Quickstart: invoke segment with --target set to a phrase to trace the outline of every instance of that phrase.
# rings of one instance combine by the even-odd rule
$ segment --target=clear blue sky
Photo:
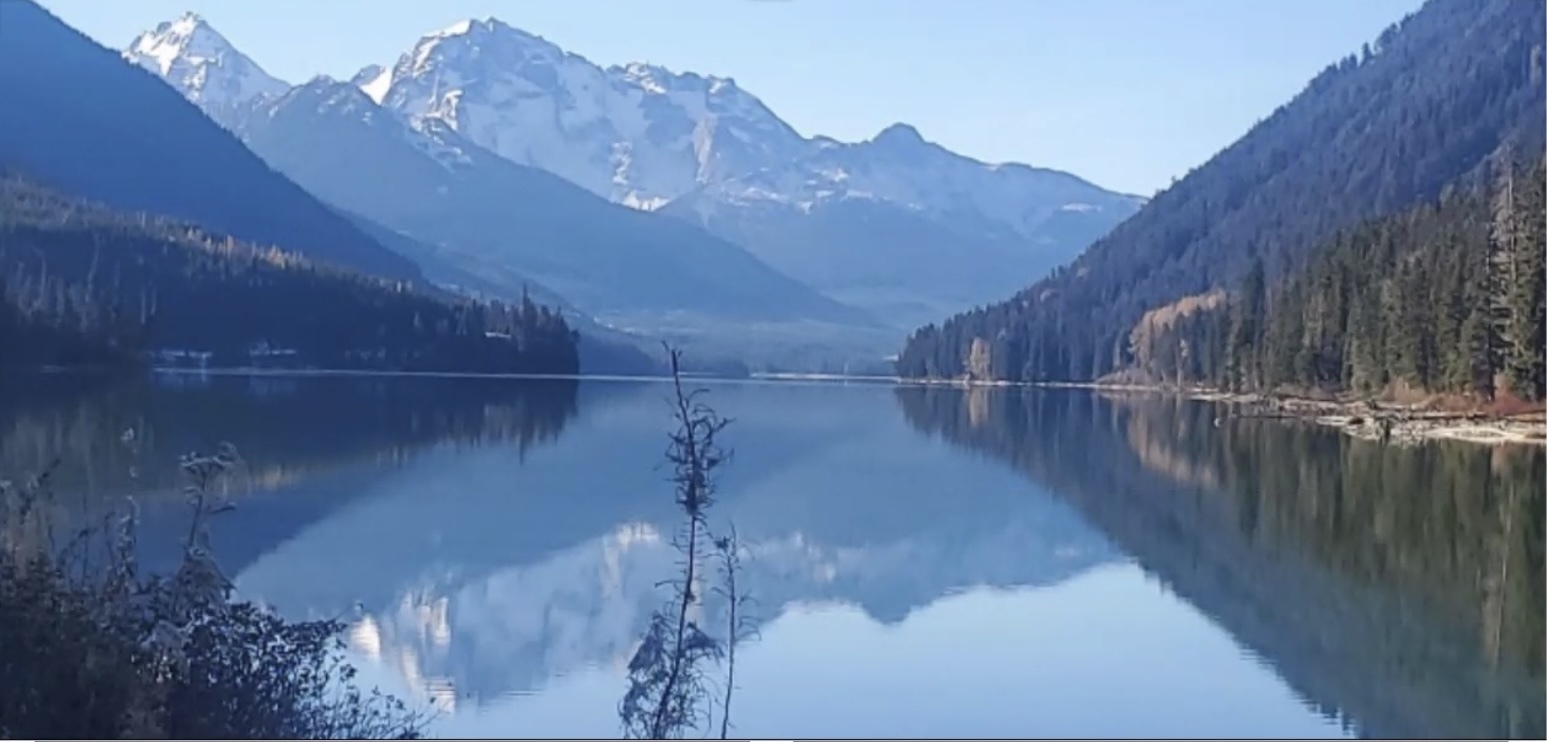
[[[320,73],[346,78],[368,63],[389,64],[423,34],[467,17],[495,16],[603,65],[642,60],[677,69],[733,77],[801,132],[858,141],[899,120],[914,124],[926,138],[983,160],[1020,162],[1068,170],[1109,188],[1149,195],[1226,145],[1294,94],[1324,65],[1352,51],[1422,3],[1415,0],[41,0],[45,7],[105,45],[121,49],[139,32],[192,9],[271,73],[295,83]]]

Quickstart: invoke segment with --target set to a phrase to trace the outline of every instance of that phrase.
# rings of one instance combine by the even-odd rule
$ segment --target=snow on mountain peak
[[[360,73],[355,82],[374,99],[403,116],[437,118],[468,139],[512,161],[550,171],[612,201],[650,209],[710,181],[795,155],[800,136],[731,80],[673,71],[643,62],[604,68],[539,37],[493,18],[465,20],[425,36],[397,60],[389,75]]]
[[[384,100],[392,81],[392,71],[382,65],[372,64],[362,69],[351,78],[351,83],[360,89],[375,102],[379,104]]]
[[[137,37],[122,54],[125,59],[154,73],[176,88],[190,100],[210,110],[242,106],[261,98],[277,96],[285,92],[290,86],[266,72],[254,62],[233,47],[230,42],[198,14],[189,11],[173,21],[164,22]]]
[[[188,34],[192,33],[196,29],[203,28],[212,31],[201,15],[193,11],[187,11],[176,20],[166,24],[169,28],[176,29],[179,33]]]
[[[480,50],[487,44],[527,46],[562,53],[556,46],[541,37],[510,25],[492,16],[481,19],[470,18],[459,21],[449,26],[421,37],[415,48],[432,47],[438,42],[458,41],[474,50]]]
[[[467,34],[477,22],[475,19],[464,19],[453,24],[441,30],[428,35],[429,37],[442,38]]]
[[[701,75],[692,71],[679,73],[660,65],[636,61],[619,66],[610,67],[605,71],[613,78],[653,94],[663,94],[668,91],[701,92],[713,96],[740,92],[732,78],[724,78],[711,75]]]
[[[850,144],[819,136],[807,140],[731,78],[676,71],[642,60],[604,68],[531,33],[488,17],[464,19],[423,36],[391,66],[370,65],[345,82],[314,78],[306,102],[318,109],[371,115],[378,105],[412,125],[428,149],[433,142],[450,152],[473,143],[516,163],[546,170],[617,203],[649,211],[690,193],[739,204],[771,201],[801,207],[844,199],[877,200],[950,218],[970,212],[1028,236],[1058,207],[1071,212],[1105,208],[1109,194],[1067,174],[1015,165],[987,165],[927,141],[911,124],[892,123],[869,140]],[[138,37],[123,55],[161,76],[228,128],[258,99],[275,99],[290,89],[240,53],[203,18],[189,12]]]
[[[476,32],[515,31],[524,35],[526,34],[494,17],[490,16],[482,19],[470,18],[464,19],[440,30],[427,35],[426,38],[445,38],[472,34]]]
[[[656,94],[664,94],[675,79],[675,75],[662,67],[640,62],[631,62],[621,67],[610,70],[620,78],[630,83],[649,93]]]

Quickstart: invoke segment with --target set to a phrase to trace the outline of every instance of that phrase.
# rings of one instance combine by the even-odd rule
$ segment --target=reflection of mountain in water
[[[1355,440],[1324,430],[1269,421],[1231,420],[1215,428],[1213,407],[1172,401],[1112,402],[1077,392],[906,387],[895,392],[904,413],[918,429],[1003,460],[1063,497],[1141,564],[1273,665],[1300,694],[1373,737],[1543,737],[1543,516],[1544,456],[1536,449],[1497,449],[1449,443],[1401,449]]]
[[[314,521],[431,447],[507,444],[518,459],[533,447],[551,443],[577,411],[574,380],[424,379],[395,377],[165,376],[149,379],[111,379],[61,375],[41,375],[9,379],[0,392],[0,473],[41,472],[52,460],[60,463],[52,478],[55,502],[67,518],[94,518],[103,508],[120,506],[124,495],[134,494],[142,514],[142,544],[165,545],[186,529],[178,457],[189,451],[212,451],[221,440],[235,443],[245,462],[225,483],[227,492],[242,506],[238,528],[227,520],[217,521],[216,535],[228,569],[237,570],[305,523]]]
[[[263,557],[237,578],[240,590],[302,615],[334,615],[360,599],[366,611],[355,632],[356,646],[397,666],[410,680],[454,685],[460,695],[481,698],[533,690],[570,671],[623,662],[645,629],[648,615],[666,596],[656,583],[669,573],[675,556],[666,543],[676,522],[660,458],[670,421],[658,387],[651,393],[618,395],[587,409],[557,444],[534,451],[523,464],[492,450],[429,455]],[[732,385],[715,387],[710,400],[737,421],[726,434],[736,458],[725,470],[717,516],[733,520],[750,555],[744,584],[755,592],[761,617],[771,621],[789,605],[825,601],[856,604],[878,621],[893,622],[953,591],[973,586],[1049,586],[1118,556],[1073,511],[1018,479],[896,425],[888,389]]]

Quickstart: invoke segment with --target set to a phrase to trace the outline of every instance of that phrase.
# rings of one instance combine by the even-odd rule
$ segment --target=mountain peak
[[[189,11],[172,21],[163,22],[136,37],[122,54],[123,58],[156,74],[196,103],[215,105],[243,105],[259,98],[280,95],[290,86],[270,75],[238,50],[200,14]]]
[[[392,70],[378,64],[372,64],[363,68],[352,77],[350,82],[361,90],[374,101],[381,104],[390,88],[392,80]]]
[[[427,36],[441,38],[446,37],[468,35],[476,29],[483,30],[492,29],[497,21],[492,16],[481,20],[473,18],[463,19]]]
[[[877,144],[884,144],[889,143],[913,145],[926,143],[921,135],[914,126],[904,123],[894,123],[878,133],[871,141]]]
[[[302,86],[316,88],[333,88],[340,84],[339,80],[325,73],[319,73],[310,78]]]
[[[466,18],[425,36],[426,40],[466,37],[475,39],[485,37],[515,37],[543,41],[540,37],[509,24],[493,16],[489,16],[482,18]]]
[[[191,54],[215,56],[232,49],[231,43],[197,13],[188,11],[174,20],[161,22],[153,30],[142,33],[130,45],[126,55],[132,54],[138,56],[133,61],[154,63],[159,74],[166,75],[179,58]]]
[[[400,57],[393,69],[393,78],[420,76],[433,69],[449,67],[454,73],[470,72],[476,66],[496,71],[519,66],[532,59],[554,60],[563,58],[566,54],[555,45],[540,37],[510,25],[491,16],[482,19],[468,18],[423,36],[408,53]]]
[[[171,25],[188,29],[194,29],[200,27],[208,27],[208,23],[204,20],[202,16],[192,10],[184,12],[176,21],[171,22]]]
[[[356,114],[367,117],[378,107],[358,85],[344,82],[325,74],[318,74],[302,84],[291,89],[280,98],[276,108],[284,107],[290,104],[304,102],[305,107],[320,111],[332,111],[349,114]]]

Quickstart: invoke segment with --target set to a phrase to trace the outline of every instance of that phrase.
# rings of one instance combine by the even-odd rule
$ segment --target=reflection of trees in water
[[[1547,465],[1540,450],[1495,448],[1448,442],[1409,447],[1382,446],[1311,426],[1260,420],[1231,420],[1215,428],[1210,405],[1158,399],[1109,401],[1081,392],[993,389],[990,425],[958,389],[905,387],[897,390],[898,400],[913,426],[970,448],[991,453],[1066,497],[1139,562],[1265,657],[1306,697],[1353,720],[1364,734],[1378,736],[1541,736],[1543,732],[1543,491]]]
[[[0,389],[0,471],[12,476],[40,471],[56,458],[61,463],[54,482],[60,503],[96,506],[133,490],[151,498],[178,492],[177,456],[228,440],[236,445],[247,463],[245,475],[232,481],[236,489],[271,489],[307,474],[366,460],[386,467],[434,444],[514,443],[520,456],[533,446],[555,440],[576,411],[576,381],[397,377],[262,377],[216,376],[117,380],[51,375],[8,379]]]

